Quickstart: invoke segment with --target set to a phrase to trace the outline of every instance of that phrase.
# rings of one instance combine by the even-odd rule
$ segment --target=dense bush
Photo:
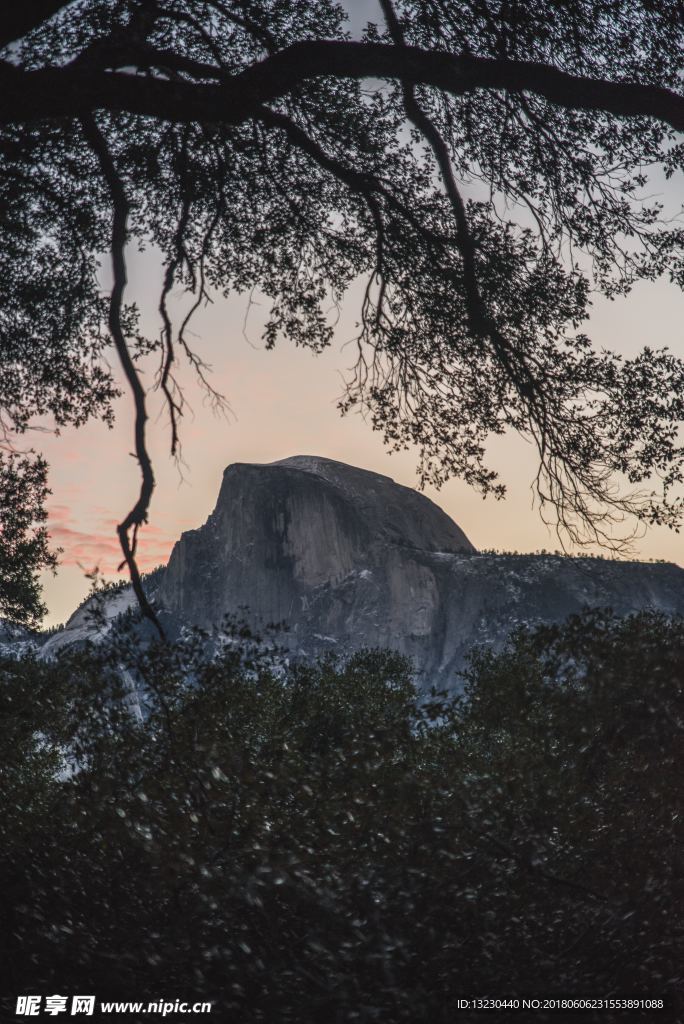
[[[5,992],[96,992],[100,998],[214,1000],[213,1021],[429,1022],[469,1020],[455,1005],[462,995],[569,994],[675,996],[682,985],[682,907],[684,903],[681,815],[684,625],[647,613],[624,620],[589,613],[566,624],[517,635],[502,654],[481,653],[472,660],[463,696],[418,698],[407,662],[388,652],[365,652],[345,662],[283,668],[246,639],[210,660],[200,639],[143,649],[121,639],[112,649],[78,651],[49,664],[27,660],[4,663],[0,688],[1,748],[0,948]],[[145,689],[144,717],[133,713],[128,689],[133,678]],[[628,1019],[666,1019],[650,1010]],[[623,1019],[602,1010],[596,1020]]]

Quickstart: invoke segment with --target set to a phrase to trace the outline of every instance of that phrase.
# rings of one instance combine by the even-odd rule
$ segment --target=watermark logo
[[[92,1015],[94,1010],[95,1002],[95,996],[89,995],[73,995],[72,1002],[71,1014],[81,1014]]]
[[[16,1011],[16,1015],[29,1016],[35,1016],[39,1015],[41,1006],[42,998],[38,995],[26,995],[17,997]]]
[[[15,1012],[17,1016],[38,1016],[42,1009],[46,1015],[55,1016],[66,1012],[69,1004],[69,997],[56,994],[45,997],[44,1002],[41,995],[23,995],[17,997]],[[73,995],[70,1001],[70,1015],[84,1014],[93,1016],[95,1005],[95,995]]]
[[[55,994],[44,997],[40,995],[22,995],[17,997],[15,1014],[19,1017],[35,1017],[43,1014],[53,1017],[62,1014],[92,1016],[98,1003],[98,1014],[109,1015],[138,1014],[142,1013],[158,1014],[164,1017],[170,1014],[207,1014],[212,1012],[212,1003],[207,1001],[190,1003],[179,999],[173,1000],[159,1000],[147,1002],[115,1002],[97,1001],[95,995],[77,995],[69,996]]]
[[[67,1008],[68,996],[52,995],[45,998],[45,1013],[53,1016],[61,1013],[65,1013]]]

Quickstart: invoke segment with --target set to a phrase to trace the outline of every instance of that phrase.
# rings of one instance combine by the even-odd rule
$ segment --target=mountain
[[[512,627],[562,619],[589,606],[611,607],[619,615],[650,607],[671,614],[684,614],[684,570],[674,565],[541,555],[480,554],[457,525],[426,496],[393,482],[390,478],[323,458],[300,456],[265,465],[235,463],[226,469],[215,509],[203,527],[184,533],[173,549],[168,565],[148,582],[149,593],[172,636],[189,624],[211,629],[228,616],[246,620],[259,631],[270,623],[284,623],[288,630],[277,638],[293,657],[309,658],[331,650],[343,653],[363,647],[391,647],[411,656],[424,684],[454,685],[472,644],[501,645]],[[90,602],[85,603],[61,630],[44,643],[39,656],[52,657],[63,647],[88,637],[102,639],[119,613],[134,604],[129,586],[105,595],[99,626],[92,625]]]
[[[184,533],[174,548],[159,588],[159,600],[177,622],[208,627],[219,622],[223,615],[245,616],[254,626],[283,621],[289,628],[282,641],[294,656],[310,657],[331,649],[343,652],[365,646],[393,647],[412,657],[423,680],[450,685],[474,642],[500,645],[510,630],[519,624],[561,620],[587,606],[610,606],[620,615],[646,607],[684,614],[684,570],[672,564],[628,563],[592,558],[479,554],[460,528],[428,498],[383,476],[323,458],[299,456],[266,465],[234,464],[226,469],[215,510],[202,528]]]
[[[38,650],[41,640],[40,634],[26,627],[14,624],[0,617],[0,657],[22,658]]]
[[[51,632],[39,644],[38,657],[43,659],[57,656],[60,651],[73,645],[87,641],[98,644],[105,641],[118,620],[128,612],[136,613],[138,609],[137,601],[130,585],[120,582],[107,585],[105,589],[85,599],[69,618],[64,627]],[[143,585],[148,598],[153,604],[157,603],[157,598],[160,580],[165,572],[164,568],[158,568],[150,573],[143,575]],[[147,633],[149,629],[139,630],[141,636]]]

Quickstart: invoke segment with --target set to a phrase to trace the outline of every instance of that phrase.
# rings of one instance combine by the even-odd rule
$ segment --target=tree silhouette
[[[134,558],[138,531],[146,519],[155,478],[145,439],[146,393],[135,360],[152,350],[160,356],[157,380],[169,410],[171,451],[177,453],[184,400],[173,373],[179,356],[189,359],[204,386],[211,389],[205,365],[187,339],[188,318],[174,324],[166,303],[173,288],[187,288],[196,310],[212,292],[257,291],[271,303],[264,339],[272,346],[282,336],[316,351],[330,344],[333,328],[327,311],[359,277],[366,282],[359,318],[358,359],[341,406],[364,408],[391,449],[417,445],[421,480],[438,484],[456,474],[483,492],[502,496],[506,488],[484,459],[487,438],[513,428],[534,442],[540,461],[535,487],[542,515],[572,542],[621,543],[615,525],[626,520],[678,524],[683,451],[676,435],[682,418],[684,367],[669,351],[647,348],[631,360],[593,348],[582,327],[594,291],[612,297],[664,274],[683,285],[682,229],[648,193],[651,172],[681,173],[684,100],[681,91],[683,31],[678,1],[519,2],[492,0],[381,0],[382,25],[369,24],[359,41],[348,36],[342,9],[328,0],[92,0],[67,4],[34,0],[5,15],[0,32],[0,113],[3,215],[0,408],[8,442],[36,413],[51,412],[62,424],[110,414],[114,385],[101,355],[111,340],[135,403],[135,452],[142,472],[139,498],[117,528],[135,590],[146,606]],[[152,242],[164,255],[159,338],[145,340],[137,329],[137,310],[126,304],[126,246]],[[98,283],[100,253],[110,251],[114,285],[104,301]]]
[[[55,568],[57,561],[56,553],[50,551],[47,529],[44,524],[46,517],[44,504],[48,491],[46,482],[47,466],[42,458],[31,455],[9,455],[0,451],[0,612],[4,617],[26,626],[36,626],[46,611],[40,599],[39,571],[46,568]]]

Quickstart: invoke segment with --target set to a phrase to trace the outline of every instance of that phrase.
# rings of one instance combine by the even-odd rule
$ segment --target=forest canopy
[[[57,427],[111,416],[117,386],[106,356],[112,344],[135,405],[134,448],[142,476],[139,497],[118,526],[123,555],[144,606],[134,553],[155,483],[146,440],[147,392],[140,366],[156,359],[155,383],[167,402],[170,451],[177,453],[185,400],[174,375],[180,359],[190,360],[204,388],[213,389],[200,346],[187,331],[192,311],[215,294],[256,294],[270,307],[264,337],[269,346],[285,340],[317,352],[332,343],[334,324],[330,311],[360,279],[364,284],[358,318],[358,358],[340,407],[363,409],[390,449],[416,446],[421,480],[438,484],[457,475],[484,493],[502,496],[506,486],[486,460],[487,440],[512,428],[534,443],[540,464],[535,486],[541,512],[567,541],[618,545],[630,523],[664,523],[675,528],[681,519],[683,363],[657,343],[631,358],[596,348],[586,332],[592,296],[624,296],[638,281],[667,277],[676,289],[684,284],[682,222],[653,195],[682,170],[684,29],[678,0],[536,0],[380,0],[375,21],[352,38],[343,7],[326,0],[29,0],[3,14],[0,36],[0,419],[5,449],[17,452],[36,417],[50,416]],[[153,244],[164,262],[156,336],[144,337],[126,291],[126,251]],[[191,313],[176,322],[167,301],[175,289],[187,290]],[[47,547],[36,544],[28,576],[46,563]],[[103,293],[101,272],[111,268],[111,292]]]
[[[630,1021],[682,1021],[681,721],[684,710],[684,625],[650,612],[624,619],[591,612],[568,623],[519,633],[501,653],[482,652],[470,663],[464,696],[417,693],[407,661],[390,652],[364,651],[346,661],[286,666],[245,637],[210,659],[201,636],[176,644],[131,645],[123,633],[112,646],[68,651],[57,661],[23,659],[0,664],[0,773],[0,947],[3,951],[4,993],[94,991],[103,999],[181,998],[214,1002],[213,1017],[244,1022],[361,1021],[389,1024],[483,1019],[459,1010],[457,1000],[468,995],[637,996],[664,1001],[667,1011],[645,1005],[628,1012]],[[627,1012],[604,1006],[575,1016],[583,1021],[623,1021]],[[559,1014],[540,1011],[533,1018],[553,1022]]]

